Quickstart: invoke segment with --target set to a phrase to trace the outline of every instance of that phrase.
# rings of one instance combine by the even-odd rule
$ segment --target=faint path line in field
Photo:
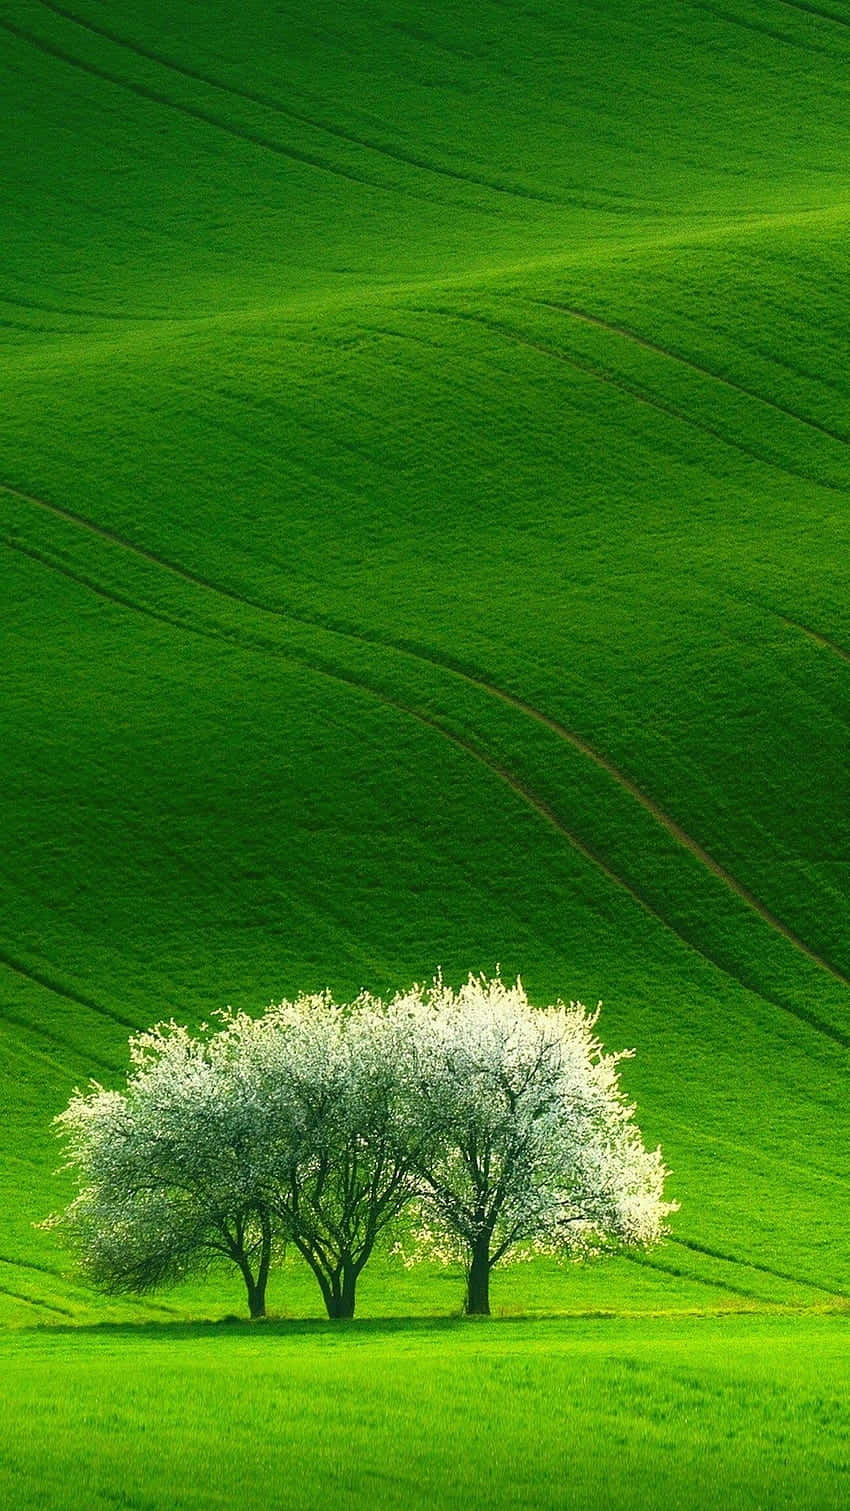
[[[786,475],[843,495],[848,490],[839,484],[791,466],[748,445],[697,419],[620,375],[615,375],[597,364],[537,341],[498,321],[470,312],[431,306],[422,308],[420,312],[473,323],[516,344],[558,361],[599,381],[645,405],[712,438],[728,448]]]
[[[317,622],[307,616],[300,616],[293,611],[278,610],[215,582],[131,541],[119,533],[67,508],[27,493],[0,480],[0,492],[5,492],[39,509],[75,525],[175,575],[190,584],[277,618],[289,618],[310,624]],[[169,623],[176,622],[154,610],[146,609],[143,611],[162,618]],[[141,610],[138,604],[128,600],[126,606]],[[98,585],[94,588],[108,596],[105,590]],[[6,543],[15,548],[15,542],[7,538]]]
[[[174,628],[227,644],[232,648],[269,653],[364,692],[439,734],[457,748],[470,755],[499,778],[610,881],[623,890],[646,912],[714,967],[736,980],[746,990],[751,990],[742,979],[716,961],[652,908],[630,884],[616,874],[607,864],[566,828],[550,808],[504,767],[466,740],[445,728],[441,723],[392,699],[369,684],[337,668],[332,668],[320,659],[290,651],[271,642],[253,641],[202,629],[186,621],[150,610],[128,598],[117,595],[43,554],[6,540],[11,548],[21,551],[48,569],[56,571],[120,607],[152,617]],[[850,1038],[813,1015],[805,1014],[803,1021],[845,1046],[850,1048]],[[802,1011],[785,1007],[796,1016],[803,1016]]]
[[[293,651],[271,641],[203,629],[187,621],[151,610],[127,598],[115,594],[45,555],[6,540],[7,545],[123,608],[151,617],[174,628],[226,645],[233,649],[269,654],[358,690],[437,733],[457,748],[470,755],[504,782],[551,827],[611,882],[629,895],[640,908],[709,964],[747,991],[752,992],[844,1048],[850,1048],[850,1035],[805,1008],[782,1001],[707,952],[672,922],[654,909],[645,898],[561,822],[553,810],[507,769],[472,743],[445,728],[440,722],[393,699],[367,682],[318,657]],[[832,967],[824,966],[833,974],[837,974]]]
[[[367,692],[374,692],[368,685],[316,665],[307,657],[301,657],[269,642],[253,641],[244,637],[205,629],[186,620],[157,611],[102,586],[89,577],[21,543],[0,537],[0,542],[51,570],[55,571],[107,601],[128,611],[141,614],[167,626],[239,650],[274,653],[281,658],[356,686]],[[95,1006],[86,999],[67,992],[19,966],[8,957],[0,953],[0,964],[65,996],[89,1006]],[[343,934],[350,933],[337,918],[331,920],[316,909],[296,900],[298,908],[320,918],[324,927]],[[24,1020],[14,1018],[0,1009],[0,1021],[14,1022],[37,1033],[42,1032]],[[57,1036],[44,1034],[58,1043],[64,1043],[85,1059],[85,1053]],[[117,1068],[113,1065],[90,1054],[90,1059],[112,1072]],[[131,1029],[138,1026],[131,1021],[108,1014]],[[413,712],[396,703],[401,712]],[[391,701],[375,693],[384,702]]]
[[[724,584],[721,589],[708,577],[700,577],[701,585],[712,592],[721,592],[726,597],[749,610],[756,609],[774,618],[781,624],[802,634],[813,642],[830,651],[841,659],[850,662],[850,652],[822,633],[790,617],[752,594],[734,590],[730,585]],[[821,700],[822,706],[827,708],[832,717],[842,724],[847,722],[842,715]]]
[[[806,1183],[817,1181],[839,1187],[844,1196],[850,1183],[850,1172],[842,1174],[787,1158],[784,1153],[779,1154],[763,1148],[759,1152],[759,1158],[764,1166],[781,1166],[784,1175],[790,1172],[802,1178]],[[703,1144],[709,1143],[749,1160],[752,1156],[752,1146],[724,1135],[708,1132],[705,1128],[701,1128],[699,1136]],[[673,1119],[665,1112],[665,1128],[674,1130],[680,1141],[683,1137],[692,1143],[694,1137],[693,1124]],[[773,1178],[766,1175],[765,1180]]]
[[[688,850],[767,922],[825,969],[833,971],[789,931],[741,885],[624,773],[580,736],[522,699],[451,660],[407,643],[340,628],[315,616],[303,616],[302,621],[363,642],[381,645],[443,669],[517,709],[551,731],[603,770],[663,826],[677,842]],[[221,587],[164,559],[73,513],[0,484],[2,488],[38,506],[84,527],[201,587],[282,618],[300,616],[274,610]],[[181,620],[145,609],[168,623],[182,624]],[[86,586],[110,596],[100,585],[78,578]],[[115,601],[131,608],[140,608],[135,602],[116,597]],[[850,985],[850,979],[839,977],[845,984]]]
[[[194,585],[276,618],[295,620],[365,644],[377,644],[444,670],[524,713],[597,765],[622,789],[635,799],[663,828],[747,905],[753,912],[820,968],[850,988],[850,978],[819,955],[762,904],[630,778],[580,736],[530,704],[456,662],[403,641],[342,628],[317,616],[300,615],[288,610],[276,610],[216,584],[174,564],[79,515],[0,483],[0,489],[84,528],[176,575]],[[248,638],[208,631],[187,621],[138,604],[30,548],[7,539],[5,543],[123,607],[208,638],[256,648]],[[845,1046],[850,1048],[850,1038],[804,1009],[794,1009],[778,1004]],[[317,665],[309,659],[273,646],[276,653],[304,665]],[[373,691],[368,684],[350,679],[355,685]],[[604,864],[588,851],[588,856],[596,865]],[[581,843],[567,831],[563,831],[575,845]],[[637,893],[632,894],[643,906],[647,906]],[[397,703],[402,712],[413,712]],[[329,675],[340,675],[336,669]]]
[[[128,39],[114,30],[80,17],[50,0],[37,0],[42,8],[95,35],[105,38],[123,50],[166,68],[184,78],[216,89],[232,97],[264,107],[284,118],[312,128],[334,138],[381,156],[438,176],[488,189],[495,193],[553,204],[569,205],[587,203],[589,207],[604,210],[613,208],[601,200],[594,206],[591,200],[572,199],[519,185],[502,182],[474,172],[437,165],[427,159],[399,148],[362,137],[344,128],[283,104],[273,96],[258,90],[250,90],[221,80]],[[625,200],[624,195],[611,196]],[[627,208],[632,208],[632,202],[627,201]]]
[[[223,641],[239,646],[239,641],[234,637],[205,629],[188,621],[142,604],[131,598],[104,586],[93,579],[48,555],[17,540],[0,536],[0,542],[9,549],[61,574],[70,580],[86,588],[108,602],[166,625],[215,641]]]
[[[793,619],[780,615],[781,620],[789,627],[795,629],[820,646],[827,649],[844,661],[850,662],[850,653],[828,637]]]
[[[46,1274],[61,1279],[65,1278],[62,1271],[58,1268],[41,1263],[19,1259],[6,1255],[0,1255],[0,1264],[6,1265],[12,1268],[31,1270],[41,1274]]]
[[[74,990],[64,988],[41,969],[33,969],[24,965],[3,949],[0,953],[0,964],[22,977],[67,1000],[75,1002],[127,1028],[135,1030],[139,1027],[134,1021],[113,1010]]]
[[[125,322],[148,322],[160,325],[168,320],[174,321],[177,317],[167,314],[158,315],[72,309],[24,298],[0,290],[0,302],[22,309],[63,316],[75,319],[83,318],[101,321],[106,320]],[[50,329],[51,334],[69,335],[90,334],[90,332],[70,331],[66,329]],[[26,330],[41,329],[24,325]]]
[[[0,1025],[7,1024],[33,1034],[51,1044],[64,1050],[70,1051],[79,1058],[97,1065],[102,1069],[114,1073],[119,1069],[116,1065],[89,1051],[75,1044],[70,1040],[24,1018],[17,1014],[9,1012],[4,1005],[0,1005]]]
[[[517,696],[439,656],[422,652],[411,652],[400,641],[395,648],[445,668],[460,678],[519,710],[535,721],[546,727],[608,774],[617,785],[627,792],[684,848],[688,851],[743,901],[765,922],[811,959],[814,963],[834,976],[845,985],[850,986],[850,979],[816,953],[774,915],[746,888],[739,882],[629,777],[585,740],[558,721]],[[845,1042],[850,1045],[850,1036],[845,1036]],[[850,654],[844,653],[846,659],[850,661]]]
[[[764,1296],[757,1293],[713,1277],[701,1276],[691,1271],[684,1270],[673,1264],[666,1264],[659,1260],[651,1258],[646,1255],[633,1252],[625,1252],[622,1256],[630,1262],[682,1280],[724,1291],[764,1305]],[[778,1306],[785,1305],[780,1302]]]
[[[718,862],[650,797],[612,763],[581,738],[553,719],[511,694],[486,683],[476,683],[547,727],[601,768],[624,790],[630,794],[680,845],[688,851],[765,922],[817,965],[834,976],[846,986],[850,986],[850,979],[815,952],[789,928],[777,918],[745,887]]]
[[[60,1305],[35,1298],[20,1292],[15,1291],[6,1287],[0,1286],[0,1294],[24,1302],[33,1307],[50,1311],[59,1315],[71,1318],[75,1315],[71,1310]]]
[[[214,128],[226,135],[292,161],[383,192],[442,204],[446,208],[450,207],[435,196],[400,185],[390,185],[334,164],[322,157],[283,145],[262,133],[233,125],[221,117],[199,107],[177,102],[159,91],[127,79],[97,65],[77,58],[62,49],[7,20],[0,20],[0,27],[37,50],[82,72],[165,108]],[[479,206],[482,213],[489,213]]]
[[[66,327],[54,327],[30,324],[23,321],[16,321],[3,316],[0,320],[0,327],[32,335],[62,335],[66,336],[70,333]],[[73,333],[86,335],[91,334],[90,330]],[[7,302],[4,295],[0,293],[0,303]]]
[[[267,641],[202,629],[188,621],[152,610],[122,595],[118,595],[46,555],[6,539],[5,545],[30,557],[50,570],[56,571],[123,608],[150,616],[175,628],[226,644],[232,648],[272,654],[360,690],[433,730],[458,748],[471,755],[508,785],[551,826],[568,839],[573,846],[660,922],[671,928],[636,892],[563,825],[547,804],[540,800],[515,776],[469,741],[447,729],[438,721],[391,698],[365,681],[324,661]],[[0,956],[0,962],[18,968],[5,957]]]
[[[581,322],[619,336],[646,350],[660,355],[735,392],[747,397],[844,445],[850,444],[850,438],[846,433],[833,429],[704,366],[695,361],[644,337],[627,327],[612,323],[590,313],[557,301],[539,299],[531,302],[564,313]]]
[[[772,1267],[761,1262],[726,1253],[695,1241],[670,1234],[669,1241],[688,1250],[725,1262],[748,1268],[774,1277],[837,1297],[846,1299],[848,1293],[838,1288],[828,1286],[816,1281]]]
[[[775,0],[775,3],[780,4],[788,8],[826,21],[843,28],[850,28],[850,21],[849,21],[813,4],[806,3],[802,0]]]
[[[568,839],[574,847],[659,921],[671,928],[636,892],[564,826],[551,809],[509,771],[469,741],[447,729],[438,721],[391,698],[368,683],[339,668],[274,643],[202,629],[188,621],[152,610],[122,595],[118,595],[46,555],[6,539],[7,546],[30,557],[50,570],[56,571],[123,608],[150,616],[175,628],[227,644],[233,648],[269,653],[358,689],[433,730],[458,748],[471,755],[508,785],[551,826]],[[0,956],[0,963],[7,963],[16,969],[13,963]]]
[[[842,54],[834,50],[776,29],[763,23],[734,14],[704,0],[687,0],[688,4],[734,26],[738,26],[754,33],[767,36],[774,40],[802,51],[815,53],[838,61],[842,61]]]

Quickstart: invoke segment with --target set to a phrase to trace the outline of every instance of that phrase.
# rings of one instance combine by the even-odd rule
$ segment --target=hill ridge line
[[[315,616],[300,616],[300,622],[317,626],[364,643],[376,643],[444,669],[519,710],[551,731],[594,763],[642,806],[676,841],[699,861],[766,923],[815,964],[849,988],[850,978],[811,948],[715,859],[629,777],[585,740],[558,721],[517,696],[446,658],[385,637],[369,637],[352,629],[341,629],[323,622]],[[278,618],[299,620],[299,615],[291,611],[274,609],[217,584],[173,563],[76,513],[0,483],[0,489],[101,536],[198,586]],[[151,609],[147,613],[168,623],[182,623]],[[114,597],[100,586],[94,584],[94,590]],[[850,1036],[843,1035],[838,1041],[850,1045]],[[139,608],[134,602],[128,600],[124,606]]]
[[[324,311],[357,312],[378,302],[385,311],[399,308],[422,313],[452,313],[406,303],[412,298],[439,291],[443,295],[471,290],[501,296],[512,291],[501,287],[506,280],[530,273],[563,274],[565,268],[586,264],[587,256],[571,261],[562,254],[501,262],[484,268],[477,266],[436,278],[412,275],[396,283],[327,286],[312,298],[302,288],[295,297],[267,303],[253,299],[221,309],[190,309],[178,314],[171,307],[155,312],[77,309],[0,292],[0,302],[78,320],[109,321],[116,327],[116,338],[90,330],[21,326],[25,330],[54,335],[75,342],[95,334],[104,336],[104,350],[127,346],[131,340],[170,340],[175,327],[206,327],[283,318],[296,322]],[[717,239],[737,239],[771,226],[795,227],[824,220],[850,222],[850,200],[787,212],[767,211],[757,214],[732,213],[721,220],[711,211],[689,211],[685,224],[634,242],[600,241],[593,244],[593,257],[607,261],[621,256],[624,247],[647,253],[691,244],[694,235],[707,245]],[[756,455],[756,460],[781,469],[782,464]],[[692,223],[695,217],[707,221],[697,233]],[[836,486],[817,479],[818,485],[832,488]],[[663,212],[672,223],[674,211]],[[13,349],[10,355],[21,356],[21,349]],[[394,331],[394,335],[408,337],[410,333]],[[717,436],[726,444],[735,445],[726,438]]]

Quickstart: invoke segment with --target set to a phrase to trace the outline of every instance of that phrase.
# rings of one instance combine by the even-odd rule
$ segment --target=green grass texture
[[[6,1502],[27,1511],[56,1506],[68,1511],[245,1506],[246,1511],[285,1505],[295,1511],[383,1508],[505,1507],[512,1511],[605,1507],[650,1511],[665,1503],[688,1511],[839,1511],[846,1505],[848,1468],[848,1361],[845,1320],[764,1318],[735,1320],[506,1323],[495,1337],[491,1325],[428,1322],[417,1328],[388,1321],[313,1328],[306,1323],[253,1328],[132,1328],[30,1332],[10,1346],[9,1334],[0,1340],[0,1392],[5,1430],[0,1486]]]
[[[663,1144],[679,1209],[663,1249],[591,1268],[536,1264],[494,1277],[493,1306],[506,1312],[689,1312],[838,1307],[849,1293],[847,1065],[850,1046],[850,514],[848,4],[774,0],[482,0],[472,8],[441,0],[203,0],[0,0],[2,210],[0,472],[3,657],[0,885],[0,1321],[14,1324],[211,1315],[241,1306],[228,1281],[147,1302],[98,1300],[37,1222],[70,1193],[49,1122],[89,1075],[119,1085],[129,1032],[167,1017],[195,1023],[228,1004],[253,1011],[299,989],[392,990],[435,973],[520,972],[532,999],[604,999],[600,1031],[608,1048],[637,1047],[623,1074],[647,1140]],[[364,1316],[456,1313],[460,1278],[380,1260],[363,1283]],[[63,1391],[62,1443],[87,1413],[69,1343],[37,1336],[25,1356]],[[269,1290],[272,1311],[310,1318],[319,1294],[289,1266]],[[222,1361],[255,1343],[200,1339],[196,1366],[214,1403]],[[628,1425],[621,1473],[660,1433],[655,1417]],[[652,1412],[691,1387],[672,1370],[652,1384]],[[98,1334],[78,1359],[124,1368]],[[603,1389],[588,1331],[589,1391]],[[447,1417],[441,1454],[465,1429]],[[431,1346],[409,1340],[418,1370]]]

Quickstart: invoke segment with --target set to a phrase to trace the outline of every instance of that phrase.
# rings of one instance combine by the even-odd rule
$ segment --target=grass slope
[[[0,424],[4,666],[0,965],[4,1149],[0,1316],[15,1322],[101,1314],[34,1221],[63,1198],[48,1123],[77,1081],[119,1072],[130,1027],[319,986],[392,988],[434,971],[521,970],[531,994],[605,998],[604,1039],[640,1048],[626,1075],[648,1137],[662,1140],[682,1207],[671,1244],[650,1263],[505,1278],[506,1308],[812,1306],[848,1291],[846,1058],[850,1043],[849,615],[845,586],[850,423],[845,344],[849,9],[757,0],[724,3],[483,4],[468,16],[446,3],[259,5],[2,1],[4,247],[0,315],[7,382]],[[366,1312],[452,1310],[445,1282],[389,1273],[363,1295]],[[314,1308],[297,1274],[278,1281],[281,1309]],[[212,1303],[192,1291],[167,1303],[193,1312]]]

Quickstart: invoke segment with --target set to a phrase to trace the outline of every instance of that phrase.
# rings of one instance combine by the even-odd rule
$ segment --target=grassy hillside
[[[850,609],[847,598],[850,377],[846,371],[850,6],[771,0],[624,0],[457,5],[368,0],[291,4],[0,0],[4,228],[0,307],[5,387],[0,423],[4,676],[0,956],[1,1097],[7,1134],[0,1177],[0,1318],[89,1317],[98,1304],[66,1276],[63,1256],[31,1224],[64,1196],[48,1121],[86,1075],[116,1076],[132,1026],[264,1003],[299,988],[394,988],[437,969],[521,971],[532,996],[603,997],[605,1042],[640,1048],[626,1075],[648,1138],[663,1142],[680,1206],[672,1242],[649,1263],[506,1277],[496,1305],[659,1309],[827,1303],[848,1290],[846,1080],[850,1027]],[[391,1276],[363,1294],[365,1310],[450,1311],[458,1299],[437,1276]],[[296,1274],[279,1283],[278,1305],[314,1310]],[[195,1292],[168,1305],[216,1308]]]

